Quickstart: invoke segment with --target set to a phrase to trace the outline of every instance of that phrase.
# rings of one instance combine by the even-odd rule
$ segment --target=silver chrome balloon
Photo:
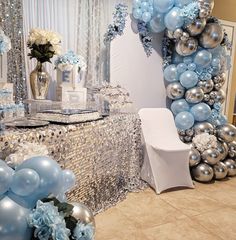
[[[215,84],[221,84],[223,86],[225,84],[226,80],[226,74],[225,73],[221,73],[220,75],[214,77],[213,80]]]
[[[185,88],[178,82],[173,82],[175,83],[170,83],[167,87],[166,89],[167,95],[169,98],[174,100],[179,99],[183,97],[185,92]]]
[[[187,41],[190,37],[189,33],[185,32],[183,32],[183,34],[181,38],[182,41]]]
[[[211,80],[202,81],[199,81],[197,85],[198,86],[202,89],[204,93],[208,93],[212,91],[214,87],[214,84],[213,80],[209,79]],[[204,94],[204,98],[205,100],[205,96]]]
[[[193,39],[192,37],[185,41],[181,40],[180,40],[177,42],[175,47],[176,49],[176,51],[179,55],[184,56],[188,56],[192,54],[197,51],[198,46],[198,42],[194,37]]]
[[[198,0],[200,11],[199,15],[201,19],[202,18],[205,18],[210,16],[214,7],[214,0]]]
[[[228,150],[224,147],[224,145],[219,142],[217,142],[217,147],[216,148],[219,152],[221,155],[221,160],[220,158],[221,161],[225,159],[228,154]]]
[[[220,103],[222,104],[222,102],[223,104],[226,98],[225,92],[221,89],[218,91],[216,91],[215,100],[214,98],[215,102]]]
[[[176,29],[174,32],[174,36],[176,39],[180,39],[183,35],[183,30],[180,28]]]
[[[199,87],[196,87],[192,88],[186,91],[185,96],[186,101],[190,103],[197,103],[201,102],[204,98],[204,94],[203,90]]]
[[[197,19],[192,23],[186,27],[187,31],[189,32],[190,36],[196,36],[200,34],[204,29],[206,25],[206,19],[202,19],[204,18],[200,19]]]
[[[223,85],[219,83],[217,83],[214,85],[214,89],[217,91],[219,91],[222,87]]]
[[[215,48],[218,46],[219,46],[223,39],[224,35],[222,27],[217,23],[208,23],[206,26],[199,39],[199,45],[205,48]]]
[[[189,161],[190,167],[192,167],[196,166],[200,163],[201,159],[201,155],[197,149],[193,148],[192,148],[189,153]]]
[[[236,176],[236,163],[235,161],[231,159],[228,159],[224,161],[224,164],[227,166],[228,170],[228,176],[233,177],[231,176]]]
[[[203,163],[202,163],[197,166],[193,168],[191,172],[193,177],[194,177],[194,179],[200,182],[210,182],[213,178],[214,175],[213,168],[207,164]]]
[[[228,144],[229,150],[229,156],[232,158],[236,158],[236,141],[234,141]]]
[[[217,137],[222,141],[224,141],[228,143],[232,142],[236,140],[236,127],[230,124],[225,124],[223,125],[217,126],[216,131]]]
[[[194,125],[195,135],[197,135],[203,133],[207,133],[212,134],[214,133],[214,129],[213,125],[207,122],[202,122],[198,123]]]
[[[73,210],[72,215],[75,219],[80,221],[81,222],[85,224],[92,224],[93,228],[94,226],[94,232],[95,230],[95,219],[93,214],[92,211],[87,208],[84,204],[75,202],[70,202],[68,203],[74,206]]]
[[[222,157],[220,153],[217,149],[210,148],[210,149],[205,150],[202,154],[202,158],[204,162],[210,165],[214,165],[221,160],[221,156]]]
[[[214,173],[215,179],[220,180],[224,179],[227,175],[228,173],[228,169],[226,165],[222,162],[218,162],[217,164],[213,166]]]
[[[172,39],[176,38],[174,36],[174,32],[167,29],[165,32],[165,34],[168,38]]]

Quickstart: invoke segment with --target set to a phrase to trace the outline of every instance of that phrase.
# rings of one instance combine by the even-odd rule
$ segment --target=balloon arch
[[[164,77],[167,84],[166,90],[168,98],[172,100],[171,110],[175,118],[175,122],[178,129],[181,140],[186,143],[192,144],[192,149],[190,153],[190,165],[193,178],[202,182],[208,182],[214,179],[223,179],[227,176],[236,176],[236,129],[233,125],[229,124],[226,117],[222,113],[222,105],[225,100],[225,94],[222,88],[226,80],[226,76],[225,72],[228,71],[231,65],[231,60],[227,53],[231,46],[227,36],[222,27],[219,20],[211,16],[214,5],[214,0],[133,0],[133,21],[137,24],[141,41],[148,56],[152,53],[152,34],[164,32],[163,44],[162,48],[163,52],[163,65]]]

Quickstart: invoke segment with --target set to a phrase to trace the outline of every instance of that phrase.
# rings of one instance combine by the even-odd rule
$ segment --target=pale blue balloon
[[[198,52],[197,53],[194,58],[194,63],[199,66],[204,68],[205,67],[209,66],[211,64],[212,60],[212,55],[209,51],[205,50],[202,50]]]
[[[186,112],[180,112],[180,113],[176,115],[175,120],[176,127],[180,130],[186,130],[191,128],[194,124],[194,119],[193,115],[189,112],[185,111]]]
[[[231,61],[231,57],[232,56],[228,55],[226,57],[226,70],[229,70],[232,66]]]
[[[188,64],[188,70],[193,71],[197,70],[196,69],[196,64],[195,63],[192,63]]]
[[[148,12],[144,12],[142,15],[142,20],[146,23],[148,23],[151,19],[151,14]]]
[[[0,195],[1,195],[7,192],[8,191],[12,181],[13,176],[12,175],[12,169],[7,166],[1,165],[0,166]]]
[[[179,80],[179,77],[176,65],[172,64],[172,65],[167,66],[164,71],[164,76],[166,81],[170,82],[174,82]]]
[[[193,114],[195,121],[197,121],[202,122],[200,121],[205,121],[210,117],[211,113],[211,108],[205,103],[199,103],[195,105],[191,108],[190,112]]]
[[[69,190],[73,187],[74,187],[76,182],[76,178],[73,172],[73,171],[66,169],[67,170],[63,170],[62,175],[62,187],[64,191],[64,193]]]
[[[211,74],[213,75],[211,76],[216,76],[220,73],[221,67],[220,65],[213,67],[213,70]]]
[[[19,205],[9,198],[7,197],[6,197],[0,201],[0,239],[3,240],[30,240],[32,237],[32,230],[29,226],[27,220],[28,217],[31,209],[27,209]]]
[[[174,115],[176,115],[181,112],[188,111],[190,110],[190,106],[189,105],[185,99],[178,99],[180,100],[176,100],[172,102],[171,107],[171,111],[172,111]]]
[[[149,9],[149,3],[147,2],[142,2],[141,5],[141,7],[140,7],[143,13],[148,11]]]
[[[36,192],[41,198],[46,197],[50,194],[57,189],[59,189],[61,185],[62,175],[62,171],[60,167],[57,162],[50,158],[45,156],[41,156],[39,157],[34,157],[29,159],[25,161],[19,166],[17,167],[17,171],[18,171],[25,168],[29,168],[35,170],[38,174],[40,178],[40,184]]]
[[[153,1],[154,5],[154,6],[157,11],[161,13],[166,13],[171,10],[171,9],[174,5],[174,0],[155,0]]]
[[[184,57],[183,60],[184,63],[187,64],[191,64],[193,62],[193,58],[189,56],[188,57]]]
[[[142,10],[140,8],[136,8],[134,9],[133,10],[133,17],[138,20],[142,18]]]
[[[185,63],[181,63],[177,65],[177,70],[179,74],[180,72],[180,74],[185,72],[187,69],[187,65]]]
[[[5,161],[4,161],[0,159],[0,166],[4,166],[4,167],[8,166]]]
[[[133,0],[133,8],[137,8],[141,6],[142,1],[140,0]]]
[[[193,2],[191,1],[193,0],[175,0],[175,6],[181,8],[182,8],[187,5]]]
[[[187,71],[180,75],[180,82],[182,86],[188,89],[194,87],[198,82],[198,76],[195,72],[191,71],[187,70],[189,71]]]
[[[227,116],[223,115],[220,115],[218,120],[219,120],[220,125],[223,125],[227,123],[228,121]]]
[[[220,65],[220,59],[218,58],[213,58],[211,64],[213,67],[216,67]]]
[[[161,32],[165,30],[164,18],[164,14],[158,13],[157,13],[154,18],[150,21],[150,28],[152,32],[157,33]]]
[[[172,31],[177,30],[175,29],[180,28],[182,27],[184,23],[184,19],[182,15],[181,14],[181,9],[176,7],[172,8],[165,16],[164,21],[167,28]]]
[[[40,178],[37,172],[32,169],[25,168],[18,171],[14,173],[13,179],[11,184],[11,188],[12,192],[20,196],[27,196],[33,193],[38,189],[40,182]]]

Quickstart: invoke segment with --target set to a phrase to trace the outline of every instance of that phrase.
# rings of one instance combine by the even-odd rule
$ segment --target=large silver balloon
[[[212,134],[214,133],[214,129],[213,125],[207,122],[202,122],[198,123],[194,125],[195,135],[197,135],[203,133],[207,133]]]
[[[213,166],[214,173],[215,179],[219,180],[223,179],[227,176],[228,172],[228,169],[226,165],[222,162],[218,162],[217,164]]]
[[[72,215],[75,219],[80,221],[85,224],[92,224],[95,231],[95,219],[93,214],[91,210],[87,208],[84,204],[75,202],[70,202],[70,204],[74,206],[73,210]]]
[[[229,156],[232,158],[236,158],[236,141],[234,141],[228,144],[229,150]]]
[[[220,152],[216,149],[211,148],[206,150],[202,153],[202,158],[204,162],[210,165],[214,165],[220,161],[222,156],[221,156]]]
[[[196,19],[195,21],[186,27],[187,31],[189,32],[190,36],[196,36],[200,34],[204,29],[206,25],[206,20],[204,19]]]
[[[199,81],[197,85],[199,87],[203,90],[204,93],[208,93],[212,91],[214,87],[214,83],[213,80],[209,79],[211,80],[201,81]],[[204,96],[205,98],[205,95]]]
[[[194,177],[194,179],[200,182],[210,182],[213,178],[214,175],[213,168],[208,165],[208,164],[203,163],[193,168],[191,172],[193,177]]]
[[[28,215],[29,217],[30,210],[22,207],[9,198],[7,197],[6,197],[1,200],[0,201],[0,239],[3,240],[30,240],[32,236],[32,230],[29,226],[27,221]]]
[[[236,127],[230,124],[225,124],[223,125],[217,126],[216,131],[217,137],[222,141],[224,141],[228,143],[232,142],[236,140]]]
[[[236,163],[235,161],[231,159],[228,159],[224,161],[224,164],[227,166],[228,170],[228,176],[233,177],[231,176],[236,176]]]
[[[185,96],[187,102],[195,104],[196,103],[197,103],[201,102],[204,98],[204,94],[203,90],[199,87],[195,87],[193,88],[192,88],[186,91]]]
[[[219,152],[221,155],[221,159],[219,160],[224,160],[228,154],[228,150],[224,147],[224,145],[219,142],[217,142],[217,147],[216,148]]]
[[[217,23],[208,23],[206,26],[199,39],[199,45],[205,48],[215,48],[220,45],[221,41],[222,42],[224,35],[222,27]]]
[[[174,100],[179,99],[183,97],[185,92],[185,88],[178,82],[174,82],[174,83],[169,84],[166,89],[167,95],[169,98]]]
[[[175,48],[177,53],[182,56],[188,56],[192,54],[197,51],[198,45],[198,41],[194,38],[190,37],[192,38],[190,38],[185,41],[183,40],[179,40],[176,44]]]
[[[201,156],[198,150],[194,148],[192,148],[189,153],[189,161],[190,167],[192,167],[196,166],[200,163],[201,159]]]

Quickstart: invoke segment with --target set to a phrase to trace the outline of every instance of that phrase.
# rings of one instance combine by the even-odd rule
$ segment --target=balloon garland
[[[151,55],[152,47],[151,41],[153,41],[152,34],[164,32],[162,51],[163,53],[163,71],[165,80],[167,84],[166,91],[168,97],[172,102],[170,107],[175,119],[176,126],[178,129],[181,140],[186,143],[192,144],[192,149],[190,152],[190,165],[193,178],[201,182],[210,182],[213,178],[222,179],[228,176],[236,176],[236,129],[233,125],[229,124],[226,117],[222,113],[222,105],[225,100],[225,94],[222,88],[226,80],[226,76],[225,72],[229,70],[231,66],[231,60],[226,50],[231,48],[231,44],[218,19],[211,16],[214,5],[214,0],[133,0],[133,19],[132,26],[136,23],[142,43],[147,56]],[[148,36],[148,45],[145,41]],[[143,32],[145,32],[145,38],[143,38]],[[141,31],[139,26],[142,26]]]

